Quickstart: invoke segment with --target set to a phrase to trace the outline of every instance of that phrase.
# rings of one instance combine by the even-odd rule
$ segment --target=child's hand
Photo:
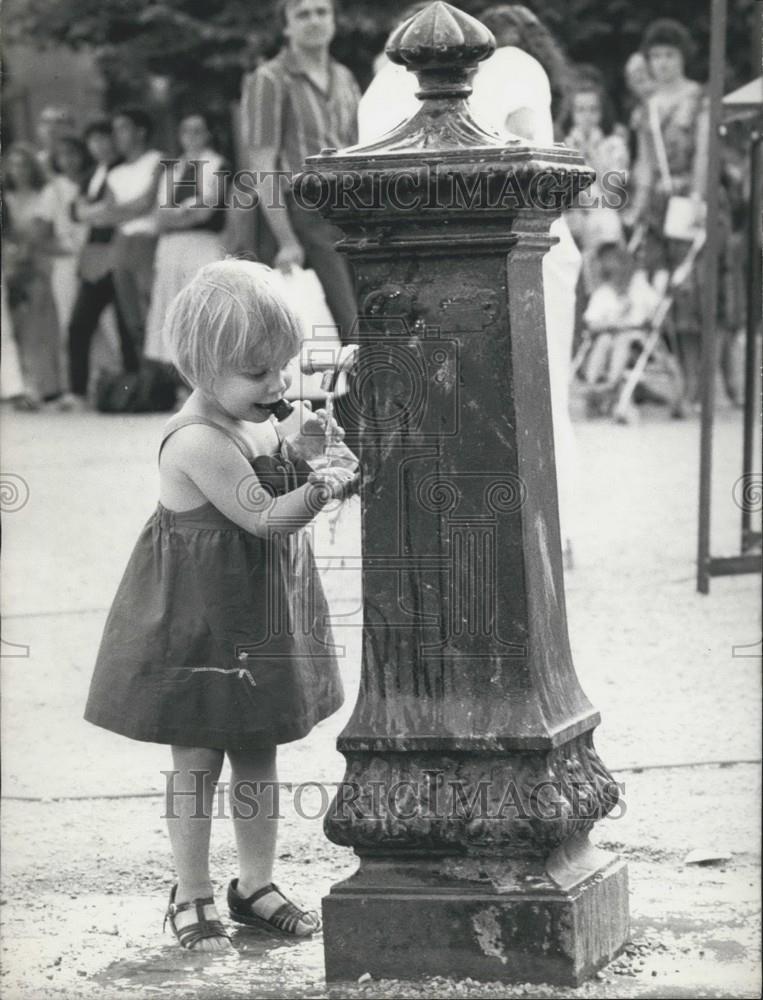
[[[294,458],[298,458],[307,462],[324,456],[327,442],[327,438],[330,434],[333,440],[343,440],[345,431],[341,429],[333,418],[328,422],[325,410],[319,410],[313,413],[306,413],[300,431],[293,435],[286,437],[285,441],[288,447],[289,454]]]
[[[329,418],[326,410],[322,408],[315,411],[315,415],[322,424],[325,436],[333,440],[344,440],[345,432],[333,417]]]
[[[328,466],[310,474],[308,481],[320,494],[325,490],[332,499],[344,499],[350,496],[355,490],[359,482],[359,476],[351,470],[338,466]]]

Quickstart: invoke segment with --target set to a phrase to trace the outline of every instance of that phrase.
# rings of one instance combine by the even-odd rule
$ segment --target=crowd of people
[[[350,334],[356,311],[351,268],[332,248],[337,232],[318,214],[297,206],[284,180],[283,199],[262,198],[256,211],[228,213],[219,179],[230,168],[212,142],[210,124],[203,113],[188,114],[179,122],[177,155],[170,162],[151,142],[151,120],[141,108],[126,107],[78,132],[68,108],[45,108],[38,129],[39,148],[16,142],[6,153],[4,214],[5,242],[3,397],[24,410],[51,404],[63,409],[86,409],[93,395],[93,372],[102,367],[136,372],[145,358],[171,363],[163,332],[165,314],[174,296],[201,266],[241,249],[242,222],[228,216],[246,214],[242,228],[255,228],[254,255],[280,269],[307,266],[317,273],[342,340]],[[641,47],[623,67],[629,103],[617,123],[602,74],[593,66],[571,64],[547,28],[523,5],[502,3],[480,16],[496,37],[498,50],[480,67],[474,82],[473,109],[495,129],[543,145],[559,139],[581,152],[597,174],[597,182],[552,229],[560,243],[546,258],[546,313],[558,413],[566,412],[574,331],[602,324],[590,302],[602,282],[609,288],[608,324],[629,324],[634,294],[644,298],[645,283],[663,295],[693,235],[703,231],[708,151],[708,108],[702,85],[686,76],[693,45],[687,28],[664,18],[648,26]],[[352,73],[328,54],[336,23],[332,0],[284,0],[280,6],[285,43],[278,55],[244,77],[241,106],[241,168],[298,172],[306,155],[375,138],[414,112],[418,106],[413,75],[380,56],[372,82],[362,97]],[[677,417],[698,402],[701,317],[700,267],[694,266],[676,289],[668,327],[684,383],[672,410]],[[734,204],[744,200],[744,177],[730,170],[722,197],[726,273],[739,274],[741,235],[733,232]],[[738,282],[724,281],[718,322],[723,344],[741,325]],[[621,365],[599,364],[600,347],[593,361],[580,366],[581,377],[597,395],[617,382]],[[627,254],[639,280],[616,283],[602,273],[602,261]],[[682,201],[687,234],[668,234],[665,216]],[[738,395],[733,375],[726,380],[732,398]],[[404,12],[403,20],[426,5],[419,2]],[[638,307],[643,329],[650,316]]]
[[[201,266],[225,256],[220,234],[226,225],[225,187],[218,182],[228,169],[222,157],[212,149],[206,116],[195,113],[182,118],[178,132],[179,156],[169,160],[151,145],[152,121],[146,112],[136,107],[119,108],[110,118],[92,122],[78,135],[67,108],[45,108],[40,120],[41,149],[22,143],[13,144],[6,155],[4,212],[3,361],[2,395],[20,409],[35,410],[48,403],[64,410],[85,409],[92,394],[92,361],[129,373],[137,372],[144,357],[171,364],[163,333],[164,315],[171,300]]]

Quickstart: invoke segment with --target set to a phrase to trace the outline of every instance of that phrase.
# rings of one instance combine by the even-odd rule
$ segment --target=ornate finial
[[[491,55],[496,47],[495,37],[480,21],[445,2],[437,0],[395,29],[390,38],[385,52],[393,63],[404,65],[416,74],[421,88],[417,95],[424,101],[428,98],[467,97],[472,89],[469,80],[477,63]]]

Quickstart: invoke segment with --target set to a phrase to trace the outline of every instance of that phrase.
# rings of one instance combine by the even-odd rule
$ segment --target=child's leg
[[[271,881],[274,861],[278,826],[278,799],[276,757],[276,747],[266,749],[247,751],[228,751],[231,767],[230,803],[238,852],[240,872],[238,885],[241,896],[249,896],[257,889]]]
[[[219,777],[224,756],[221,750],[172,746],[174,774],[167,800],[167,824],[178,877],[178,885],[175,900],[177,905],[199,898],[211,897],[213,893],[209,868],[209,848],[215,783]],[[227,939],[214,937],[201,940],[192,949],[198,951],[222,950],[232,946]],[[197,922],[197,915],[194,908],[177,913],[173,920],[178,930]],[[220,919],[213,904],[204,907],[204,916],[210,920]]]
[[[624,373],[627,366],[631,351],[631,346],[634,340],[634,331],[625,331],[617,334],[614,338],[610,355],[607,377],[608,383],[613,384],[617,383]]]
[[[240,872],[235,891],[244,900],[272,881],[278,826],[278,799],[276,757],[276,747],[266,749],[243,751],[228,751],[231,767],[231,809],[238,852]],[[266,920],[284,904],[284,897],[275,892],[268,892],[251,904],[251,912]],[[306,914],[292,932],[299,936],[311,933],[318,925],[318,920]]]
[[[612,339],[612,335],[607,333],[600,333],[594,340],[585,363],[585,380],[590,385],[595,385],[602,374],[604,370],[609,352]]]

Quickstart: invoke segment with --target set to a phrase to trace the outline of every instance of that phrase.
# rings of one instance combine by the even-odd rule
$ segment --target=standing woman
[[[79,285],[77,272],[79,257],[87,237],[87,226],[72,219],[71,207],[82,192],[92,168],[92,162],[85,144],[73,135],[57,139],[53,151],[52,164],[55,174],[42,191],[36,214],[39,225],[39,241],[51,258],[51,284],[56,307],[60,334],[59,357],[62,385],[68,389],[68,362],[67,333]]]
[[[204,114],[196,113],[184,117],[180,123],[178,137],[182,153],[181,158],[168,165],[165,176],[159,188],[158,224],[160,235],[156,253],[154,282],[147,324],[146,356],[168,363],[173,359],[163,333],[165,315],[173,299],[202,266],[224,258],[221,236],[226,224],[225,197],[228,168],[222,156],[213,149],[208,122]]]
[[[669,19],[660,19],[647,26],[642,46],[656,87],[648,100],[638,139],[637,163],[634,169],[635,213],[646,231],[641,250],[643,262],[650,273],[672,272],[687,253],[687,241],[666,238],[663,231],[670,195],[689,196],[694,204],[695,224],[704,225],[706,180],[709,139],[709,120],[705,96],[701,85],[685,76],[685,66],[692,49],[689,33],[680,23]],[[676,293],[673,317],[680,359],[685,372],[687,400],[692,404],[698,397],[701,318],[701,269],[695,266],[692,274]]]
[[[37,221],[41,194],[45,178],[33,149],[24,143],[14,143],[7,153],[4,192],[4,268],[8,293],[8,303],[26,390],[27,408],[36,408],[40,403],[57,397],[61,392],[58,317],[51,287],[49,258],[39,244],[39,225]]]
[[[27,393],[19,359],[16,341],[13,333],[11,315],[5,283],[1,283],[0,291],[0,402],[10,401],[15,409],[22,411],[33,411],[38,407]]]
[[[524,6],[503,4],[487,9],[480,19],[495,35],[498,48],[492,56],[480,64],[474,79],[471,106],[478,115],[502,134],[519,136],[536,145],[551,146],[554,141],[554,116],[559,114],[564,95],[569,85],[569,74],[564,56],[548,29]],[[567,569],[572,567],[573,512],[576,474],[576,443],[569,411],[569,390],[576,311],[576,295],[582,260],[564,216],[551,224],[550,234],[559,240],[543,257],[544,302],[561,532]]]

